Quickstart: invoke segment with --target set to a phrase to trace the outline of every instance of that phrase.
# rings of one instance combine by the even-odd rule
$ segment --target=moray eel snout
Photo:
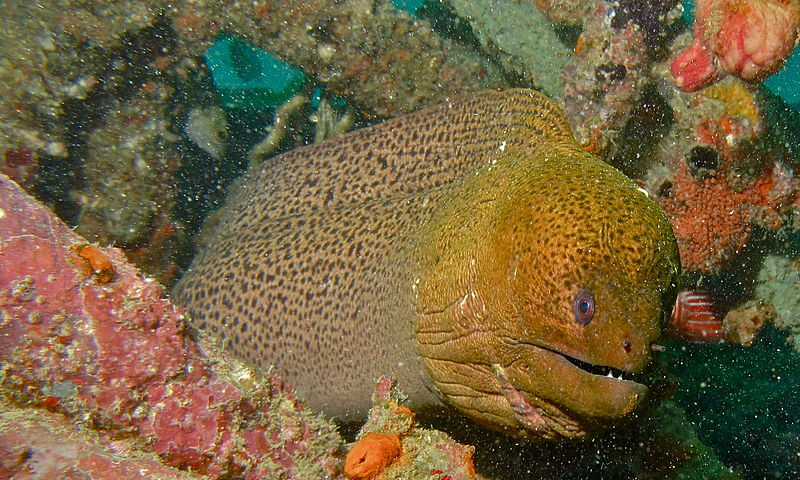
[[[555,154],[536,162],[511,159],[475,174],[462,189],[465,194],[444,211],[435,227],[438,260],[420,289],[421,313],[418,318],[418,340],[430,372],[449,401],[479,422],[502,428],[515,436],[534,439],[583,436],[598,420],[626,417],[644,399],[648,387],[634,380],[652,361],[651,345],[659,338],[662,326],[662,304],[672,297],[679,269],[670,228],[662,212],[642,190],[614,168],[569,145],[559,145]],[[458,346],[469,341],[481,345],[467,352]],[[462,300],[448,303],[447,294]],[[511,171],[520,174],[513,181]]]

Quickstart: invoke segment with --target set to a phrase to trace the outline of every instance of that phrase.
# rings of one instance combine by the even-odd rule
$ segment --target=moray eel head
[[[641,188],[614,168],[567,142],[544,146],[541,153],[505,148],[493,164],[469,177],[460,195],[450,201],[437,216],[423,241],[427,268],[417,286],[416,340],[431,378],[444,399],[480,424],[526,439],[574,438],[631,413],[644,399],[648,388],[635,380],[651,361],[651,346],[661,335],[666,309],[671,307],[680,270],[676,242],[666,216]]]

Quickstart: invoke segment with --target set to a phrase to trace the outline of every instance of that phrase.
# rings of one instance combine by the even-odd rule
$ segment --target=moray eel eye
[[[573,311],[576,319],[580,324],[585,325],[589,323],[592,319],[594,314],[595,306],[594,300],[592,294],[586,291],[581,291],[576,297],[573,304]]]

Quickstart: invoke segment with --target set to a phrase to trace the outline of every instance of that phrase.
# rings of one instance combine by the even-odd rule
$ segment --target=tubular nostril
[[[632,345],[630,341],[626,339],[622,341],[622,345],[626,353],[630,353],[632,349]]]

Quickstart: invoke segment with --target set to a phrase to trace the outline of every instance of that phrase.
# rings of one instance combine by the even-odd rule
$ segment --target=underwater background
[[[62,441],[98,445],[91,455],[124,458],[132,471],[144,465],[166,478],[342,478],[343,454],[361,426],[339,428],[305,410],[278,377],[260,377],[237,363],[218,378],[186,376],[186,399],[202,383],[220,403],[230,393],[231,417],[215,416],[203,432],[271,424],[266,442],[229,441],[253,450],[243,454],[217,436],[202,445],[203,435],[159,428],[147,415],[186,408],[188,425],[201,415],[177,400],[174,405],[149,391],[136,398],[121,391],[152,380],[145,365],[133,375],[118,357],[137,356],[125,350],[89,361],[68,349],[70,335],[103,328],[41,324],[36,309],[19,302],[37,302],[21,272],[26,268],[82,268],[95,287],[102,290],[103,254],[83,246],[107,247],[114,266],[129,262],[165,288],[149,291],[134,267],[116,267],[126,295],[145,293],[112,306],[114,311],[159,311],[172,308],[163,299],[207,241],[231,185],[249,168],[281,153],[484,89],[531,88],[549,95],[563,110],[578,143],[637,181],[666,212],[677,238],[683,268],[682,289],[707,295],[718,331],[673,321],[650,375],[653,402],[633,420],[576,443],[530,444],[480,429],[454,418],[412,421],[399,407],[400,393],[377,395],[373,424],[409,423],[404,434],[419,452],[447,452],[445,457],[419,455],[418,463],[388,463],[377,478],[609,478],[800,479],[800,179],[800,54],[797,49],[798,16],[764,29],[735,16],[763,7],[800,9],[796,0],[683,1],[469,0],[299,2],[133,1],[112,2],[54,0],[47,2],[4,1],[0,46],[0,170],[85,240],[69,237],[70,259],[61,264],[40,253],[49,246],[14,246],[7,231],[0,249],[5,274],[0,304],[0,413],[0,478],[47,478],[53,471],[29,462],[56,432],[67,432]],[[725,63],[734,42],[713,15],[694,17],[701,7],[728,14],[740,35],[777,35],[762,41],[781,46],[750,70]],[[157,352],[150,361],[167,365],[195,355],[227,366],[224,348],[161,355],[159,340],[179,344],[187,334],[178,330],[136,348]],[[47,217],[13,192],[0,205],[6,219]],[[676,61],[704,36],[713,57],[704,67],[701,59],[682,70]],[[106,391],[90,379],[112,370],[126,379],[96,381],[119,386],[118,398],[102,403]],[[116,332],[112,345],[133,345],[134,334]],[[136,323],[136,332],[158,329],[164,320]],[[53,424],[32,425],[23,421],[32,411]],[[720,34],[713,41],[693,27],[705,21],[704,29]],[[114,468],[103,463],[89,478],[100,478]],[[59,322],[71,322],[73,306],[63,308]],[[165,367],[164,378],[181,377]],[[65,465],[76,459],[60,452]],[[10,344],[13,336],[32,340]]]

